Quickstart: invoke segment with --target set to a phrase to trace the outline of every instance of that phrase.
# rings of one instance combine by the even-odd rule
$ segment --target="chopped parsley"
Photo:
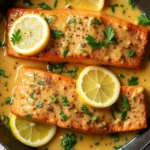
[[[36,103],[36,107],[38,108],[42,108],[43,106],[43,102],[40,102],[40,101]]]
[[[118,77],[122,78],[126,78],[125,77],[123,74],[119,74]]]
[[[25,5],[30,7],[34,5],[31,1],[32,0],[23,0],[23,3],[25,3]]]
[[[6,88],[8,86],[8,82],[5,82],[4,85]]]
[[[68,53],[68,49],[66,48],[65,48],[62,55],[64,56],[62,57],[66,57]]]
[[[82,53],[88,53],[85,49],[81,49]]]
[[[13,98],[7,97],[5,101],[5,104],[10,104],[10,106],[13,102]]]
[[[30,93],[30,98],[34,100],[35,100],[35,98],[33,94],[33,92]]]
[[[7,74],[6,76],[5,74],[5,70],[1,69],[0,70],[0,76],[5,77],[3,78],[8,78]]]
[[[134,4],[133,0],[128,0],[128,2],[131,8],[134,9],[135,7],[135,2]]]
[[[55,0],[54,4],[54,8],[56,8],[58,3],[58,0]]]
[[[95,144],[96,146],[100,145],[100,142],[96,142]]]
[[[65,0],[65,3],[68,4],[68,0]]]
[[[12,45],[16,45],[16,43],[20,41],[22,37],[21,34],[20,36],[21,30],[19,28],[13,35],[12,33],[11,42],[14,44]]]
[[[65,106],[68,106],[69,105],[69,101],[68,101],[66,96],[61,96],[62,100],[63,100],[61,104]]]
[[[126,120],[127,115],[127,111],[126,110],[122,112],[121,116],[121,120]]]
[[[130,78],[132,79],[128,79],[128,85],[138,85],[139,81],[138,80],[139,78],[134,76],[132,77]]]
[[[113,28],[109,26],[109,27],[106,28],[103,32],[106,39],[105,43],[104,41],[102,45],[105,47],[108,47],[108,44],[111,43],[116,43],[115,36],[114,38],[115,32]]]
[[[4,47],[6,44],[5,45],[4,41],[0,41],[0,47]]]
[[[62,111],[59,113],[64,121],[68,120],[67,119],[67,115]]]
[[[52,30],[52,33],[53,39],[58,39],[60,37],[64,36],[64,33],[62,31],[58,30]]]
[[[130,110],[129,102],[127,97],[124,95],[123,94],[122,101],[122,106],[126,108],[128,110]]]
[[[90,25],[101,25],[103,23],[101,21],[96,18],[95,17],[92,21],[91,19]]]
[[[56,97],[52,97],[52,102],[55,103],[57,102],[57,98]]]
[[[118,150],[123,146],[114,146],[113,148],[116,150]]]
[[[52,23],[53,21],[53,19],[51,18],[45,17],[45,19],[47,22],[48,23]]]
[[[77,74],[78,68],[75,68],[71,70],[66,70],[62,72],[67,73],[73,78],[77,76]]]
[[[114,5],[109,5],[109,6],[111,9],[114,14],[115,12],[115,8],[118,7],[118,4],[112,4]]]
[[[1,119],[5,127],[10,131],[11,131],[9,123],[10,119],[8,116],[4,115],[0,118]]]
[[[150,19],[144,14],[138,17],[138,21],[139,25],[145,26],[146,25],[150,24]]]
[[[114,139],[114,142],[119,142],[120,141],[120,137],[119,133],[113,133],[109,135],[110,137]]]
[[[48,10],[51,10],[52,8],[50,6],[43,2],[44,3],[40,3],[37,5],[41,7],[40,8]]]
[[[96,42],[96,41],[93,36],[89,35],[86,37],[86,40],[88,44],[92,49],[93,51],[101,48],[102,46],[100,41]]]
[[[127,56],[132,57],[136,55],[136,51],[130,50],[129,50],[126,52]]]
[[[39,81],[38,79],[37,84],[42,85],[44,85],[44,82],[40,80]]]
[[[71,23],[76,24],[76,20],[73,18],[74,19],[70,19],[68,22],[68,24],[73,24]]]
[[[34,115],[32,114],[30,114],[30,113],[26,115],[25,118],[30,118]]]
[[[92,120],[95,121],[99,118],[96,116],[92,116]]]
[[[72,150],[72,149],[77,142],[77,139],[75,138],[77,138],[75,134],[74,133],[68,134],[70,133],[66,133],[64,137],[64,138],[60,143],[61,146],[64,147],[64,150]]]
[[[114,112],[115,111],[110,111],[113,119],[116,120],[116,118]]]

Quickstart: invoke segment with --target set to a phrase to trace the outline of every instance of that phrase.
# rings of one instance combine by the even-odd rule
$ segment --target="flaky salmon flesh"
[[[58,74],[56,74],[33,68],[28,68],[22,67],[19,72],[18,79],[17,78],[18,83],[15,89],[14,95],[14,99],[11,111],[16,115],[22,117],[30,119],[34,121],[50,124],[54,124],[62,128],[77,130],[82,132],[97,133],[95,134],[104,133],[121,132],[126,131],[137,130],[142,129],[147,127],[146,116],[146,112],[145,99],[143,89],[143,87],[139,86],[122,86],[121,89],[120,96],[115,104],[107,108],[94,108],[87,105],[83,102],[78,93],[76,87],[76,80],[72,78]]]
[[[48,46],[43,51],[39,53],[34,56],[29,56],[29,57],[21,55],[15,52],[11,45],[10,40],[7,41],[7,49],[8,55],[20,58],[30,59],[49,62],[62,62],[79,63],[101,65],[99,64],[131,68],[140,68],[143,59],[147,44],[148,40],[148,29],[143,27],[126,22],[119,19],[115,18],[96,12],[83,11],[75,10],[52,10],[52,11],[37,9],[29,9],[13,8],[8,11],[7,29],[7,33],[9,33],[11,27],[14,22],[20,17],[26,14],[32,13],[41,15],[48,22],[51,32],[51,36]],[[22,30],[20,34],[24,34]]]

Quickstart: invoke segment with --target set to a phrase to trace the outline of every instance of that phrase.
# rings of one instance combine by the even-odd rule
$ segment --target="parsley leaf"
[[[139,25],[145,26],[146,25],[150,24],[150,20],[146,15],[142,15],[138,17],[138,21]]]
[[[81,109],[83,113],[88,115],[91,116],[93,115],[89,112],[89,111],[87,106],[83,105],[82,105]]]
[[[43,9],[49,10],[53,10],[52,9],[50,6],[43,2],[44,3],[39,3],[38,5]]]
[[[121,120],[126,120],[127,114],[127,110],[126,110],[122,112],[121,116]]]
[[[30,118],[34,115],[32,114],[28,114],[24,117],[26,118]]]
[[[24,2],[26,6],[30,6],[30,7],[34,5],[30,0],[23,0],[23,4]]]
[[[51,18],[45,17],[45,19],[47,22],[48,23],[52,23],[53,21],[53,19]]]
[[[42,85],[44,85],[44,82],[40,80],[39,81],[38,79],[37,84]]]
[[[66,57],[68,53],[68,49],[66,48],[65,48],[62,55],[64,56],[62,57]]]
[[[65,3],[68,4],[68,0],[65,0]]]
[[[0,47],[4,47],[6,44],[5,45],[4,41],[0,41]]]
[[[118,77],[122,78],[126,78],[125,77],[123,74],[119,74]]]
[[[123,104],[122,102],[122,106],[126,108],[128,110],[130,110],[129,102],[127,97],[124,95],[123,94],[122,100]]]
[[[113,119],[116,120],[116,118],[114,112],[115,111],[110,111]]]
[[[103,46],[106,47],[108,47],[108,44],[111,43],[116,43],[116,41],[114,37],[115,33],[113,28],[109,26],[110,27],[108,27],[103,31],[104,35],[106,38],[106,42],[103,42]]]
[[[43,104],[43,102],[40,102],[40,101],[36,103],[36,107],[38,108],[42,108]]]
[[[135,7],[135,2],[134,4],[133,0],[128,0],[128,2],[131,8],[134,9]]]
[[[64,138],[60,143],[61,146],[64,147],[64,150],[71,150],[77,142],[76,136],[73,132],[72,134],[66,133],[64,137]]]
[[[62,111],[59,113],[64,121],[68,120],[67,119],[67,115]]]
[[[138,82],[138,77],[131,77],[131,79],[128,79],[128,85],[136,85],[140,82]]]
[[[123,146],[114,146],[113,148],[116,150],[118,150]]]
[[[0,70],[0,76],[5,77],[3,78],[7,78],[9,77],[5,75],[5,70],[1,69]]]
[[[114,14],[115,11],[115,8],[118,7],[118,4],[112,4],[114,5],[109,5],[109,6]]]
[[[10,106],[13,102],[13,98],[7,97],[5,101],[5,104],[10,104]]]
[[[34,100],[35,100],[35,98],[32,92],[30,94],[30,98]]]
[[[58,0],[55,0],[54,4],[54,8],[56,8],[58,3]]]
[[[53,39],[57,39],[62,36],[64,36],[64,33],[62,31],[58,30],[52,30],[52,33]]]
[[[69,101],[68,101],[66,96],[61,96],[61,97],[63,101],[61,104],[65,106],[68,106],[69,105]]]
[[[120,141],[120,137],[119,133],[113,133],[109,135],[111,138],[114,138],[114,142],[119,142]]]
[[[91,19],[90,25],[101,25],[103,23],[101,21],[96,18],[95,17],[92,21]]]
[[[132,57],[136,55],[136,51],[129,50],[126,52],[127,56]]]
[[[56,103],[57,99],[56,97],[52,97],[52,102],[55,103]]]
[[[76,24],[76,20],[73,18],[74,19],[70,19],[68,22],[68,24],[73,24],[71,23]]]
[[[73,78],[76,77],[78,69],[79,68],[75,68],[71,70],[66,70],[62,72],[67,73]]]
[[[88,44],[92,49],[92,50],[96,50],[101,48],[102,46],[99,40],[97,43],[94,38],[95,37],[93,37],[90,35],[89,34],[86,38],[86,40]]]
[[[13,35],[12,33],[11,41],[13,44],[14,45],[21,40],[22,36],[20,34],[21,30],[19,28]]]
[[[10,131],[11,131],[9,123],[10,119],[8,116],[4,115],[2,117],[1,115],[0,121],[1,119],[3,123],[6,128]]]

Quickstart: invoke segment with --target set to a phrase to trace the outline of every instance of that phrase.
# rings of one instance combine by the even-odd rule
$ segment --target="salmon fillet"
[[[45,71],[32,68],[23,68],[19,71],[18,82],[15,91],[14,100],[11,111],[16,115],[22,117],[29,118],[29,119],[49,124],[54,124],[62,128],[65,128],[77,130],[84,132],[95,133],[106,133],[127,131],[143,129],[147,127],[146,118],[146,114],[145,101],[143,92],[143,88],[140,86],[123,86],[121,89],[120,96],[116,104],[110,107],[101,109],[95,108],[85,105],[79,96],[76,89],[76,80],[69,77],[57,74],[51,73]],[[122,106],[128,104],[123,102],[123,96],[128,101],[129,105],[128,111],[125,112],[126,108]],[[85,109],[88,109],[88,113],[85,112]]]
[[[51,62],[66,62],[75,63],[94,64],[101,65],[99,64],[131,68],[140,68],[145,51],[148,38],[148,29],[123,21],[119,19],[115,18],[95,12],[84,11],[72,10],[54,10],[50,11],[38,9],[27,9],[13,8],[8,11],[7,34],[16,19],[25,14],[33,13],[40,15],[47,20],[51,19],[49,24],[51,31],[51,36],[48,46],[41,52],[34,56],[27,57],[19,54],[15,52],[11,45],[10,41],[7,42],[7,47],[8,55],[17,57],[42,61]],[[108,31],[108,37],[103,31]],[[110,34],[115,36],[110,40]],[[61,32],[61,35],[57,35],[57,31]],[[20,33],[24,35],[23,31]],[[128,53],[134,53],[133,55]]]

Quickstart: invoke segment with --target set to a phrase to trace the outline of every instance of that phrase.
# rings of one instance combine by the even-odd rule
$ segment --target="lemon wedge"
[[[26,14],[16,20],[13,24],[10,30],[9,35],[9,40],[13,48],[17,53],[28,56],[34,55],[38,53],[44,49],[47,45],[50,37],[50,30],[46,20],[39,15],[35,14]]]
[[[120,85],[119,81],[115,75],[110,71],[109,70],[102,67],[94,66],[88,66],[81,72],[77,81],[77,90],[82,100],[87,104],[93,107],[100,108],[102,108],[110,106],[117,101],[120,91]]]
[[[72,8],[78,9],[82,9],[94,11],[101,11],[102,10],[104,6],[105,0],[69,0],[69,4],[70,4]]]
[[[43,124],[35,122],[29,121],[29,120],[18,117],[13,114],[11,114],[10,119],[10,127],[13,134],[19,141],[26,145],[33,147],[37,147],[41,146],[45,144],[52,139],[56,132],[56,127],[55,125],[51,125]]]

